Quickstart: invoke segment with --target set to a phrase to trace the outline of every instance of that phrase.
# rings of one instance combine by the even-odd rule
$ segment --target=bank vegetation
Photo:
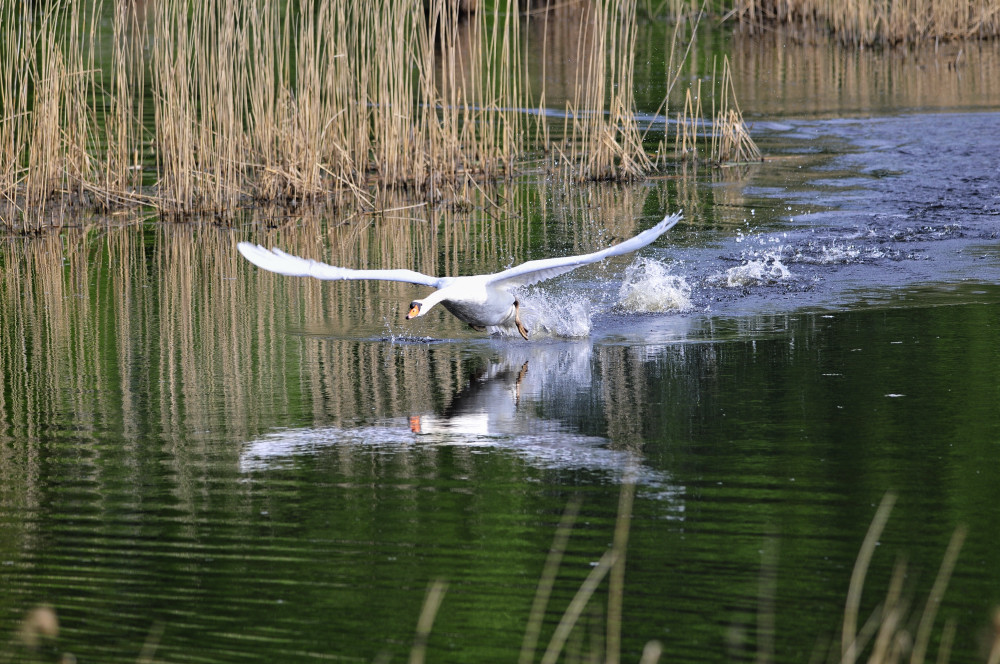
[[[667,141],[651,142],[636,118],[633,79],[639,3],[601,0],[544,11],[508,12],[506,3],[483,4],[470,15],[448,0],[383,0],[371,3],[303,1],[168,0],[146,3],[56,0],[43,4],[0,0],[0,54],[7,65],[0,72],[0,218],[6,226],[28,231],[58,224],[75,210],[110,212],[140,207],[166,215],[207,214],[225,218],[237,209],[258,205],[351,204],[369,210],[383,209],[389,191],[406,191],[422,202],[466,201],[470,192],[529,169],[576,181],[642,179],[668,162]],[[526,74],[526,25],[530,22],[576,22],[573,81],[564,108],[549,109],[544,84],[533,89]],[[676,37],[671,55],[673,72],[684,50]]]
[[[742,30],[754,34],[780,27],[789,28],[804,38],[812,38],[819,34],[830,34],[844,45],[854,47],[883,47],[904,44],[936,43],[942,40],[969,39],[994,39],[1000,36],[1000,6],[993,0],[734,0],[730,11]]]
[[[78,210],[110,212],[140,208],[164,215],[230,217],[235,210],[266,204],[291,208],[315,204],[384,210],[389,192],[407,191],[415,202],[461,206],[493,182],[532,172],[571,180],[635,181],[693,159],[717,165],[760,160],[735,98],[728,61],[717,62],[708,92],[695,80],[681,109],[667,109],[666,99],[653,116],[637,121],[634,80],[637,30],[642,20],[672,20],[675,29],[667,50],[667,96],[674,87],[697,21],[708,15],[733,21],[748,35],[790,26],[793,34],[830,32],[846,44],[863,46],[945,38],[990,38],[1000,32],[1000,10],[989,0],[908,0],[890,3],[873,0],[695,0],[547,3],[521,3],[515,13],[503,2],[480,2],[472,14],[450,0],[379,0],[369,3],[262,0],[159,0],[148,3],[57,0],[46,3],[0,0],[0,226],[27,232],[61,225]],[[558,55],[574,63],[559,102],[549,102],[545,70],[532,86],[527,60],[541,52],[543,63],[558,46]],[[550,44],[556,24],[572,24],[572,43]],[[543,45],[528,43],[531,26]]]

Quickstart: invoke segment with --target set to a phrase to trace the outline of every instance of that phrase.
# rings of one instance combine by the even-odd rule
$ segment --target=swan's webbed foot
[[[519,312],[519,303],[516,299],[514,303],[515,311],[515,323],[522,337],[526,340],[530,339],[529,338],[527,330],[523,324],[520,319]]]
[[[487,328],[484,326],[480,325],[470,324],[470,328],[478,332],[485,332]]]

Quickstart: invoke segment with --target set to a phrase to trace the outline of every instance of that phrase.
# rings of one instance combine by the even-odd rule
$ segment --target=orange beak
[[[411,319],[419,315],[420,308],[420,304],[414,304],[409,311],[405,319]]]

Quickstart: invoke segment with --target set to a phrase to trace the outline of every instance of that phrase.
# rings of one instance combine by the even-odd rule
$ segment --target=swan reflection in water
[[[607,437],[579,433],[572,424],[593,410],[592,347],[590,341],[540,343],[531,345],[500,342],[491,345],[484,369],[471,379],[442,413],[415,413],[365,426],[288,429],[270,433],[248,443],[240,458],[241,471],[250,472],[279,468],[302,455],[316,454],[333,446],[353,446],[391,451],[405,449],[412,452],[415,446],[468,446],[495,449],[514,454],[536,468],[558,470],[585,470],[607,475],[612,481],[634,481],[648,493],[676,503],[682,488],[675,485],[666,472],[647,466],[636,452],[613,448]]]
[[[591,384],[591,346],[588,342],[539,344],[533,347],[519,348],[505,344],[500,354],[490,359],[486,367],[470,380],[467,386],[455,396],[447,409],[441,414],[415,414],[410,417],[410,428],[413,433],[428,436],[457,436],[506,437],[535,435],[542,431],[569,433],[569,429],[559,419],[543,418],[538,415],[539,410],[557,409],[560,403],[568,407],[579,392]],[[542,405],[542,409],[521,407],[522,400]]]

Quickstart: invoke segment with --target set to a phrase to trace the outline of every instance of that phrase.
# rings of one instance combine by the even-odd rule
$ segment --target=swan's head
[[[407,320],[425,315],[431,308],[447,299],[448,291],[441,290],[437,290],[422,299],[411,301],[410,308],[406,318]]]

